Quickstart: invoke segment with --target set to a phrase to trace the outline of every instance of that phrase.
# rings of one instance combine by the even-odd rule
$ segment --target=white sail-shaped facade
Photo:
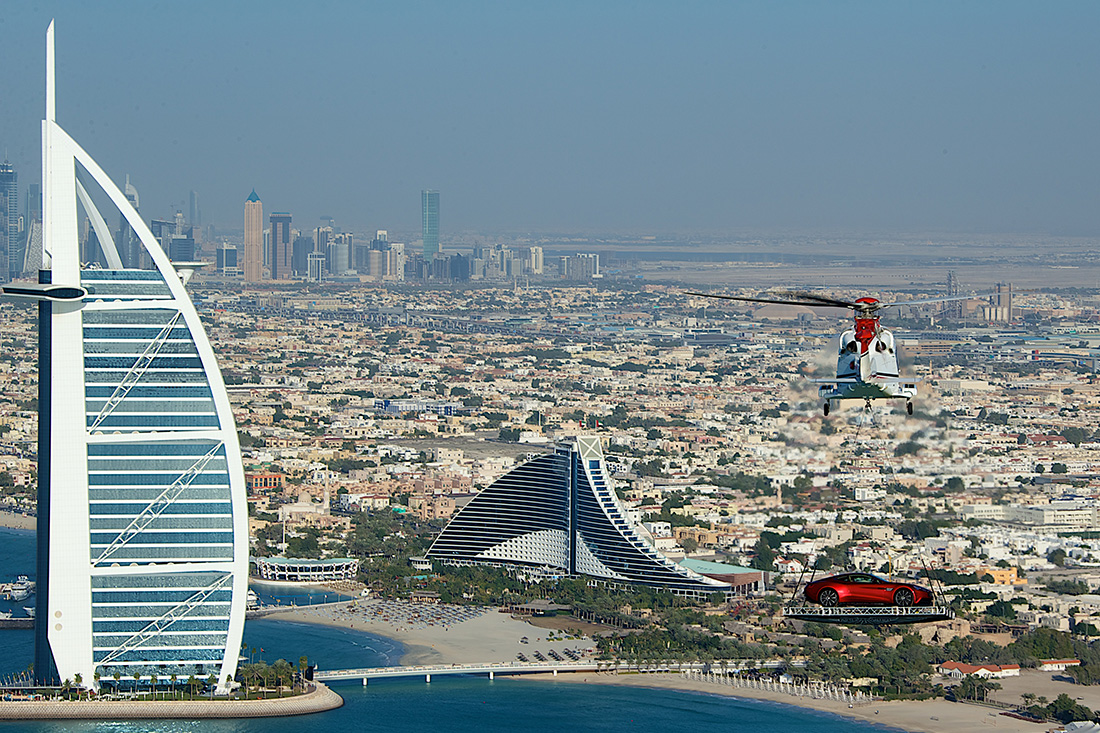
[[[106,683],[196,678],[216,678],[220,690],[235,672],[243,629],[247,588],[247,510],[239,443],[225,387],[212,348],[182,280],[140,216],[102,169],[54,120],[53,25],[47,33],[47,114],[43,124],[43,171],[44,183],[43,280],[88,291],[80,301],[42,303],[40,315],[42,338],[40,487],[47,516],[40,520],[39,552],[48,557],[48,569],[40,559],[36,677]],[[95,202],[108,198],[139,240],[142,258],[152,269],[127,269]],[[106,267],[81,266],[77,216],[81,209],[90,218]]]

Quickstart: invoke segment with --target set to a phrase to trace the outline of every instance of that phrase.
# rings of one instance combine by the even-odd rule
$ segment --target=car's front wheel
[[[835,589],[829,588],[824,588],[819,594],[819,603],[825,607],[835,607],[839,605],[839,594]]]
[[[894,595],[894,604],[899,607],[909,607],[913,605],[914,601],[914,594],[912,590],[908,588],[899,588]]]

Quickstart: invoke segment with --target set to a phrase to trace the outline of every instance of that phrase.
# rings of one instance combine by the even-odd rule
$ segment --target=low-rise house
[[[1077,659],[1048,659],[1046,660],[1039,660],[1038,669],[1041,671],[1063,671],[1072,666],[1078,666],[1082,663]]]
[[[987,679],[992,678],[1002,678],[1020,675],[1020,666],[1015,664],[1002,665],[988,664],[974,665],[951,661],[947,661],[937,666],[937,672],[944,676],[959,679],[969,676],[974,676]]]

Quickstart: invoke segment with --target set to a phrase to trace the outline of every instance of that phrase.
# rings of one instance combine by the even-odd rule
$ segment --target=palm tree
[[[121,674],[120,670],[116,668],[113,673],[112,676],[115,682],[115,689],[114,691],[116,695],[119,693],[120,686]]]
[[[81,673],[75,673],[73,681],[76,688],[77,695],[78,701],[81,697],[81,690],[83,682]]]
[[[186,684],[189,692],[189,696],[193,701],[196,686],[200,686],[201,684],[194,674],[193,674],[188,677]]]
[[[174,688],[178,678],[176,673],[173,672],[169,677],[170,685],[171,685],[170,689],[171,689],[172,696],[174,699]]]
[[[266,700],[266,693],[270,685],[269,680],[272,675],[272,668],[266,663],[262,661],[257,664],[260,668],[260,674],[264,683],[264,697]]]
[[[96,691],[98,692],[100,685],[101,673],[97,668],[94,672],[93,677],[95,685]]]
[[[290,663],[283,659],[277,659],[273,666],[273,670],[277,684],[280,690],[280,696],[282,696],[282,689],[284,685],[288,685],[292,680],[293,674],[293,668]]]
[[[245,689],[246,700],[249,693],[249,688],[255,685],[258,676],[255,663],[249,663],[244,665],[241,672]]]
[[[211,699],[213,699],[215,692],[217,681],[217,677],[211,672],[207,679],[207,683],[209,687]]]

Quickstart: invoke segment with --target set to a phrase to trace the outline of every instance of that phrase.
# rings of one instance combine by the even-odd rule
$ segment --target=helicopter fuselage
[[[854,328],[845,330],[839,337],[836,380],[819,380],[819,396],[831,403],[838,400],[861,399],[868,401],[876,399],[907,399],[907,408],[912,410],[908,401],[916,395],[916,381],[904,381],[900,378],[894,335],[881,327],[877,316],[861,314],[855,318]]]

